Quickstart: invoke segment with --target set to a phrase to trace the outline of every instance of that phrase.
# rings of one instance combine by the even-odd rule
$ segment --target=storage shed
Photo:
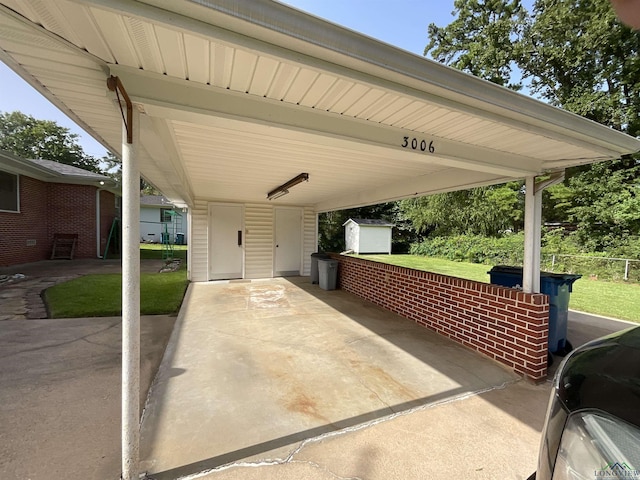
[[[394,225],[383,220],[373,219],[350,219],[343,224],[345,228],[345,235],[346,249],[351,250],[357,254],[391,254],[392,242],[392,229]]]

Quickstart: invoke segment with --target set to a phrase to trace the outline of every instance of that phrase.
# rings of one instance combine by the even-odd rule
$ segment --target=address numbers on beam
[[[415,137],[404,136],[401,145],[402,148],[423,152],[428,153],[435,153],[435,147],[432,140],[428,142],[424,139],[419,139]]]

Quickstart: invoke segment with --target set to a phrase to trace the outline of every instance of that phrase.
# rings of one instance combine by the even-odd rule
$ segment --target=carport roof
[[[193,206],[197,200],[265,202],[268,192],[304,171],[310,179],[272,203],[309,205],[320,211],[359,206],[413,196],[497,183],[613,158],[640,150],[640,141],[580,117],[269,0],[145,0],[0,0],[0,58],[113,152],[120,155],[122,116],[105,82],[109,75],[118,76],[140,113],[140,172],[175,204]]]

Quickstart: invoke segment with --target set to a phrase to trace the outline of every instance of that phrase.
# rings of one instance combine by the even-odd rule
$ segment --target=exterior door
[[[224,204],[210,204],[209,209],[209,280],[243,278],[244,248],[244,230],[243,221],[244,211],[242,205]]]
[[[300,275],[302,262],[302,209],[296,208],[287,208],[281,207],[275,209],[275,231],[274,276],[295,276]]]

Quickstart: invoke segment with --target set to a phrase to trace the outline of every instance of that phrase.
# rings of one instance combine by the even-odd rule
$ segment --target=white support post
[[[139,408],[140,382],[140,219],[140,208],[139,204],[140,180],[137,152],[139,141],[139,114],[134,107],[130,127],[132,135],[132,143],[127,143],[127,125],[123,125],[122,158],[123,205],[122,214],[122,381],[122,430],[121,434],[122,460],[122,480],[138,480],[139,470],[140,415]]]
[[[565,177],[565,170],[549,173],[549,178],[536,184],[536,177],[532,176],[525,178],[525,238],[524,253],[523,276],[523,291],[527,293],[540,293],[540,287],[541,225],[542,223],[542,198],[544,189],[563,181]]]
[[[536,192],[535,177],[531,176],[526,178],[525,183],[525,239],[524,252],[523,275],[523,291],[527,293],[540,293],[540,254],[541,230],[542,189]]]

